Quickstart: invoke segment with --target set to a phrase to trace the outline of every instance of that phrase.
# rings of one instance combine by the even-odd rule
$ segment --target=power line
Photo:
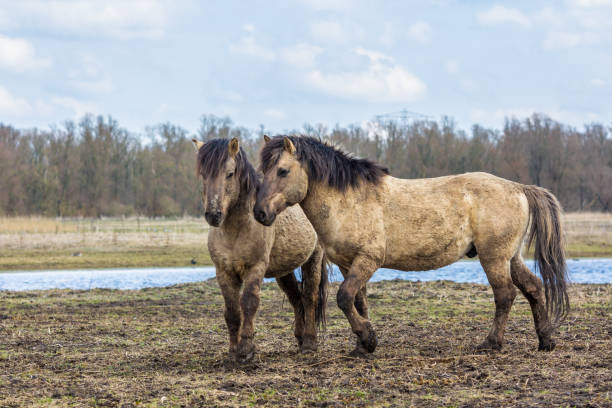
[[[432,120],[434,117],[427,115],[405,109],[402,110],[394,112],[384,114],[380,114],[375,116],[375,120],[379,122],[393,120],[400,120],[404,124],[408,123],[409,120]]]

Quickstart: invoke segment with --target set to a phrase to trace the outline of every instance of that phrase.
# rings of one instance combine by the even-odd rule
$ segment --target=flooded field
[[[117,289],[136,289],[167,286],[177,284],[207,280],[215,276],[215,267],[183,267],[181,268],[131,268],[68,270],[28,271],[0,273],[0,290],[81,289],[104,288]],[[418,272],[406,272],[389,269],[379,269],[369,281],[373,282],[387,280],[431,281],[442,280],[464,283],[487,283],[486,276],[479,262],[475,261],[464,261],[455,263],[437,270]],[[612,258],[568,260],[568,266],[570,281],[576,283],[612,283]],[[331,277],[332,281],[342,278],[336,267]],[[529,267],[533,267],[533,262],[527,262]]]

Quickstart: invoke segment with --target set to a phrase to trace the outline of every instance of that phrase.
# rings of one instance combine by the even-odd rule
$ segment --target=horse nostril
[[[216,226],[220,223],[222,216],[222,215],[221,211],[205,211],[205,218],[209,224]]]
[[[266,214],[264,210],[263,209],[259,209],[257,210],[256,211],[256,215],[259,220],[264,220],[266,218]]]

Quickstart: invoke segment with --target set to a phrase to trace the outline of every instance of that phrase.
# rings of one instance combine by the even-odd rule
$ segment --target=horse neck
[[[329,209],[334,207],[331,203],[338,201],[343,193],[320,182],[313,183],[309,181],[309,187],[306,195],[300,204],[305,214],[317,232],[322,231],[331,220],[330,216],[322,216],[325,208]]]
[[[246,196],[241,195],[237,202],[229,208],[225,219],[221,227],[225,234],[238,234],[246,231],[256,224],[253,214],[253,209],[255,201],[255,197],[252,193]]]

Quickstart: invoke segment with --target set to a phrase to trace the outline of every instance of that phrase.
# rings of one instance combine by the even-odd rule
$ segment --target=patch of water
[[[22,291],[27,290],[62,289],[86,289],[99,288],[122,289],[138,289],[150,287],[159,287],[206,280],[215,277],[215,267],[183,267],[179,268],[134,268],[112,269],[59,270],[37,271],[21,271],[0,273],[0,290]],[[415,272],[406,272],[381,268],[372,277],[371,282],[395,279],[417,281],[449,280],[454,282],[487,283],[486,276],[479,263],[475,261],[461,261],[433,271]],[[612,259],[581,259],[579,260],[568,260],[569,280],[574,283],[612,283]],[[342,276],[335,266],[332,280],[341,280]],[[528,266],[533,269],[533,261],[528,261]]]

